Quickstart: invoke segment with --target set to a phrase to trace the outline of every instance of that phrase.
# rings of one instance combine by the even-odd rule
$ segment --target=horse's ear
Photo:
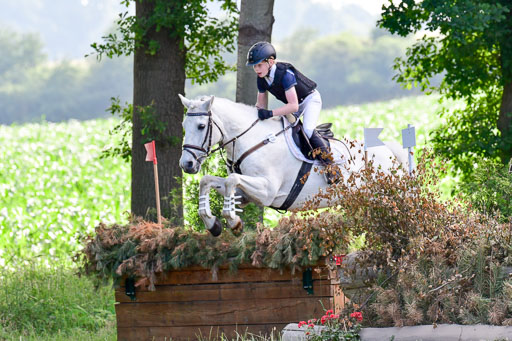
[[[191,104],[191,100],[188,99],[180,94],[178,94],[179,97],[183,105],[187,108],[189,108],[190,104]]]
[[[205,102],[205,105],[207,108],[208,113],[211,109],[214,101],[214,99],[215,97],[212,95],[209,100]]]

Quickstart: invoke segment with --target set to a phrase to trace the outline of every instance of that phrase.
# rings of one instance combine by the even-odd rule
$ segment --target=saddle
[[[292,129],[292,137],[294,142],[304,156],[309,160],[315,160],[312,156],[312,147],[307,136],[304,131],[302,122],[300,119]],[[325,123],[318,125],[315,129],[321,136],[326,142],[328,147],[330,147],[329,139],[334,138],[334,135],[331,129],[333,123]]]

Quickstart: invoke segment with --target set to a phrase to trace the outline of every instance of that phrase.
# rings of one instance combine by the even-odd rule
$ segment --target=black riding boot
[[[324,166],[326,168],[324,173],[327,183],[330,184],[336,183],[339,179],[340,172],[336,169],[333,169],[329,166],[333,164],[332,153],[331,155],[330,149],[327,143],[320,135],[315,129],[313,133],[309,140],[309,141],[313,150],[312,152],[315,158],[321,162]]]

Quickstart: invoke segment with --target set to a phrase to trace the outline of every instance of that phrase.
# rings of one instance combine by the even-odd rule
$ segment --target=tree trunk
[[[242,0],[241,5],[239,23],[238,43],[237,74],[236,101],[250,105],[254,105],[256,102],[257,89],[256,82],[256,75],[251,67],[245,66],[248,49],[255,43],[259,41],[271,42],[272,26],[274,22],[273,12],[274,0],[261,0],[257,1],[251,0]]]
[[[504,22],[508,30],[508,33],[501,36],[500,45],[500,62],[503,80],[504,85],[497,126],[500,131],[503,144],[500,148],[501,152],[502,162],[505,164],[509,163],[512,156],[512,33],[512,6],[509,0],[501,0],[500,3],[509,9],[508,13]]]
[[[257,89],[256,82],[256,75],[252,68],[246,65],[247,54],[250,47],[255,43],[259,41],[271,41],[272,28],[274,21],[273,12],[274,0],[241,0],[239,23],[237,65],[237,74],[236,101],[253,106],[256,102]],[[260,222],[263,223],[263,216],[264,210],[261,206]]]
[[[170,37],[168,29],[162,28],[158,33],[152,28],[145,37],[146,41],[155,40],[159,43],[160,47],[155,56],[146,53],[144,48],[137,48],[134,54],[134,88],[133,99],[134,111],[133,118],[131,208],[133,214],[156,220],[156,214],[148,214],[148,210],[156,207],[153,167],[152,163],[145,161],[146,152],[143,144],[144,140],[141,131],[142,125],[139,108],[152,105],[156,119],[165,124],[166,129],[162,137],[156,140],[156,154],[158,162],[160,202],[163,216],[178,224],[183,221],[181,170],[179,166],[179,159],[181,155],[183,107],[177,95],[179,93],[183,94],[185,85],[185,51],[180,49],[180,39]],[[154,9],[154,1],[136,1],[136,18],[140,20],[150,15]],[[181,178],[176,181],[175,177]]]
[[[498,129],[500,130],[502,139],[505,140],[505,144],[502,148],[502,160],[506,165],[512,156],[512,80],[504,86],[498,121]]]

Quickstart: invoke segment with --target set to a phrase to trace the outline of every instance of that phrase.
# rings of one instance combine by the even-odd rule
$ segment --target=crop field
[[[454,107],[461,104],[454,102],[450,102],[438,103],[439,96],[427,96],[410,97],[399,99],[395,99],[385,102],[371,103],[362,105],[344,106],[337,107],[333,109],[324,110],[320,116],[319,123],[326,122],[332,122],[334,134],[338,137],[345,137],[354,139],[363,140],[363,132],[364,128],[384,128],[379,137],[381,140],[402,142],[401,137],[401,130],[407,128],[407,123],[415,127],[417,147],[420,148],[428,145],[429,137],[429,133],[441,124],[443,120],[436,113],[443,107]]]
[[[124,222],[124,212],[129,210],[130,180],[130,165],[120,159],[99,159],[100,152],[110,143],[108,131],[117,123],[114,119],[80,122],[28,124],[17,126],[0,126],[0,199],[0,267],[14,258],[25,259],[40,256],[69,257],[79,246],[79,234],[90,233],[99,222]]]

